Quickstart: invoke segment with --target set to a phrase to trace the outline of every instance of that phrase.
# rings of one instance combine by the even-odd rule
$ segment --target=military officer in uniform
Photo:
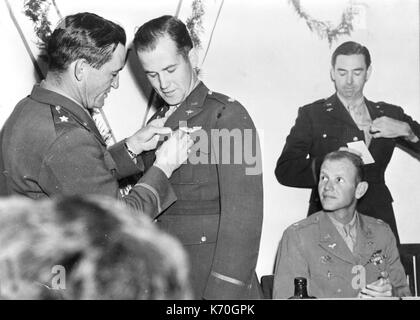
[[[175,201],[176,197],[168,179],[174,170],[186,159],[188,147],[193,144],[185,134],[175,134],[163,145],[155,162],[143,176],[129,194],[123,198],[119,191],[118,180],[144,172],[144,166],[137,154],[155,148],[160,134],[168,134],[172,130],[163,127],[163,121],[156,121],[108,149],[89,112],[94,108],[101,108],[111,88],[119,88],[119,71],[124,67],[126,52],[125,48],[126,36],[125,31],[117,24],[91,13],[79,13],[65,18],[52,34],[47,45],[47,53],[49,61],[49,70],[45,80],[34,86],[32,93],[17,105],[2,129],[0,140],[0,195],[8,195],[17,194],[36,199],[62,194],[66,195],[83,194],[100,194],[118,198],[130,205],[150,215],[159,213]]]
[[[347,151],[335,151],[326,155],[321,167],[318,189],[322,205],[324,209],[287,228],[282,237],[278,250],[275,271],[273,298],[287,298],[294,295],[294,277],[307,277],[309,295],[319,298],[333,298],[411,296],[404,270],[400,260],[395,238],[389,226],[381,220],[364,215],[356,210],[357,201],[365,194],[369,184],[363,179],[363,161],[356,155]]]
[[[154,217],[160,227],[179,238],[188,252],[191,263],[191,279],[196,299],[246,299],[261,298],[261,293],[255,271],[258,256],[263,214],[263,192],[258,139],[253,121],[244,107],[238,102],[221,94],[211,91],[199,80],[196,69],[197,59],[190,36],[183,22],[173,16],[162,16],[146,23],[137,30],[134,41],[139,60],[153,88],[166,104],[151,119],[169,116],[165,125],[174,130],[179,127],[192,133],[197,141],[191,151],[188,161],[175,172],[169,180],[179,200],[160,215]],[[146,166],[154,160],[154,151],[144,155]],[[248,160],[251,154],[257,158],[256,163]],[[218,140],[213,138],[219,135],[223,141],[221,145]],[[233,143],[225,144],[233,139]]]
[[[371,58],[367,48],[357,43],[349,41],[342,44],[335,50],[332,56],[331,76],[336,88],[336,93],[327,99],[320,100],[300,108],[295,124],[287,138],[284,148],[278,160],[275,172],[276,177],[280,183],[287,186],[305,188],[312,188],[308,215],[319,211],[321,206],[316,188],[320,165],[325,154],[340,148],[347,148],[347,143],[357,141],[364,141],[375,162],[366,165],[366,178],[370,186],[366,195],[358,202],[359,210],[367,215],[381,219],[388,223],[400,243],[392,204],[393,199],[385,183],[384,174],[394,149],[397,144],[420,154],[420,125],[403,112],[402,108],[383,102],[373,102],[366,99],[363,94],[363,88],[371,73]]]

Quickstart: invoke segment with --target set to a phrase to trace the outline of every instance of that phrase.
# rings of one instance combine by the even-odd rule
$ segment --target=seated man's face
[[[346,159],[342,159],[338,160],[327,160],[322,164],[320,172],[320,178],[318,188],[320,199],[324,210],[329,211],[333,211],[350,207],[354,204],[355,205],[357,200],[356,195],[357,182],[356,181],[356,169],[350,160]]]

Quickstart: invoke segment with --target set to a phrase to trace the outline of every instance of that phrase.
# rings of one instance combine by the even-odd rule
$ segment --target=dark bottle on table
[[[311,296],[308,295],[307,288],[307,279],[303,277],[296,277],[294,280],[294,284],[295,288],[294,291],[294,295],[288,299],[315,299],[315,297]]]

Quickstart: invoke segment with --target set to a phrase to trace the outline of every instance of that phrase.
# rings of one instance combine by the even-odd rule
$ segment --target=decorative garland
[[[48,19],[48,15],[51,4],[51,0],[24,0],[24,14],[33,22],[34,26],[34,31],[38,39],[37,45],[40,49],[44,49],[48,38],[52,31],[51,27],[51,23]]]
[[[292,4],[298,15],[305,20],[309,28],[312,32],[316,32],[321,39],[327,38],[330,46],[331,46],[333,41],[336,41],[339,36],[346,35],[350,35],[353,30],[353,20],[357,13],[351,4],[344,10],[341,17],[341,21],[338,25],[334,27],[329,21],[324,21],[318,20],[314,18],[304,11],[301,5],[300,0],[289,0]]]
[[[204,4],[203,6],[202,0],[194,0],[192,3],[192,13],[190,17],[186,20],[186,25],[190,33],[191,38],[193,43],[196,48],[202,48],[200,37],[200,34],[204,32],[203,24],[203,20],[202,19],[205,13]]]

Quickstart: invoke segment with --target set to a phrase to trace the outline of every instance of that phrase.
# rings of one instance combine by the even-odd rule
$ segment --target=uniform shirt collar
[[[349,223],[345,224],[344,224],[340,222],[336,219],[333,216],[331,212],[328,212],[327,215],[328,216],[339,233],[343,238],[344,239],[347,234],[346,228],[347,229],[348,229],[352,237],[356,238],[357,230],[358,214],[357,210],[352,219]]]
[[[337,96],[338,98],[348,111],[350,111],[349,108],[355,108],[357,109],[364,104],[365,100],[364,96],[361,97],[351,103],[351,104],[343,97],[337,92]]]

